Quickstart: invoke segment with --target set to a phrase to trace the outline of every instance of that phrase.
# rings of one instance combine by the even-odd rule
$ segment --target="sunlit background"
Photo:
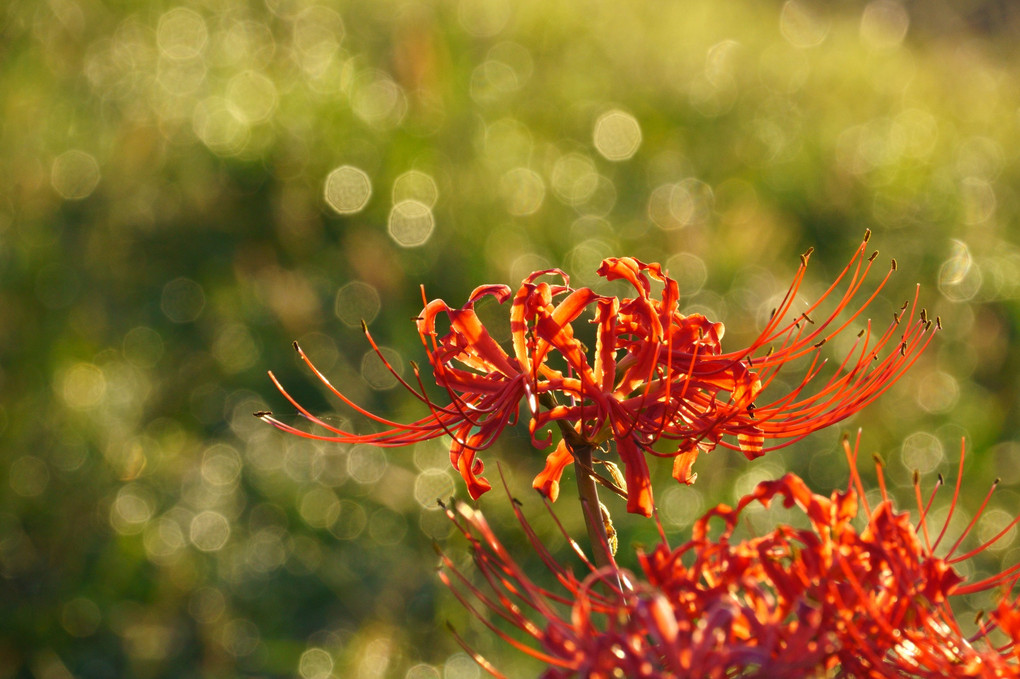
[[[424,414],[375,357],[360,331],[363,318],[398,371],[424,358],[412,322],[425,292],[458,306],[479,283],[515,283],[533,269],[560,266],[579,285],[600,286],[594,269],[609,254],[662,262],[680,283],[684,307],[727,323],[726,347],[738,348],[755,336],[808,246],[815,247],[803,298],[822,291],[871,227],[882,273],[893,255],[900,269],[870,314],[882,328],[919,282],[924,303],[946,328],[920,364],[880,402],[849,422],[753,463],[722,449],[699,461],[697,486],[677,487],[661,463],[656,495],[669,536],[679,542],[698,513],[791,469],[825,494],[847,481],[839,437],[862,426],[865,477],[873,479],[872,451],[885,459],[891,487],[907,490],[916,468],[929,488],[938,472],[955,480],[961,437],[967,438],[965,498],[952,526],[961,531],[995,476],[1004,480],[971,541],[992,536],[1020,507],[1016,325],[1020,292],[1020,58],[1015,39],[1020,17],[1011,2],[602,1],[496,0],[177,0],[6,0],[0,14],[0,678],[231,677],[478,679],[481,673],[446,628],[447,621],[512,677],[537,673],[473,621],[437,581],[434,539],[459,560],[467,554],[434,500],[465,493],[441,441],[401,450],[321,445],[284,435],[251,417],[260,408],[297,420],[264,373],[269,368],[309,407],[363,432],[371,426],[332,402],[291,351],[295,338],[330,379],[358,401],[399,420]],[[515,430],[483,457],[496,480],[495,460],[552,549],[564,547],[529,488],[544,458]],[[632,544],[654,540],[654,527],[608,499],[622,537],[621,562],[634,567]],[[501,490],[481,502],[509,543],[520,543]],[[1012,531],[974,569],[1020,561]],[[509,334],[504,311],[493,304],[480,310],[500,340]],[[581,525],[567,484],[557,508],[570,528]]]

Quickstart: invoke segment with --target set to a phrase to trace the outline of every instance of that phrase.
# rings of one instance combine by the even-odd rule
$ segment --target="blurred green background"
[[[883,258],[896,255],[900,268],[871,315],[882,328],[919,281],[924,302],[946,327],[913,372],[855,420],[751,464],[724,449],[698,461],[698,485],[680,489],[661,463],[656,495],[670,538],[678,542],[697,512],[792,469],[825,494],[846,481],[839,435],[864,426],[863,450],[886,458],[892,486],[908,491],[912,469],[954,478],[961,437],[968,437],[966,496],[953,524],[960,530],[995,476],[1005,480],[972,539],[991,536],[1017,510],[1020,479],[1017,390],[1020,269],[1018,11],[1008,2],[730,2],[475,0],[177,0],[6,0],[0,14],[0,677],[393,677],[399,679],[473,679],[482,675],[443,626],[447,620],[512,676],[533,676],[536,670],[482,632],[438,583],[433,539],[465,556],[433,499],[464,492],[441,442],[397,451],[315,444],[281,434],[250,415],[263,408],[297,419],[264,374],[271,368],[304,404],[324,414],[338,407],[293,356],[295,338],[339,387],[363,404],[401,419],[424,414],[381,369],[359,329],[363,317],[397,367],[424,359],[411,319],[421,308],[421,290],[458,306],[478,283],[516,283],[530,270],[556,265],[586,286],[603,256],[624,254],[664,263],[681,282],[685,308],[727,323],[726,348],[735,349],[752,339],[808,246],[816,247],[803,297],[822,291],[870,227]],[[516,430],[483,457],[494,481],[496,458],[542,534],[563,547],[528,488],[544,457]],[[625,554],[655,531],[610,499]],[[519,542],[500,490],[481,502],[509,543]],[[1020,560],[1011,532],[973,570]],[[556,510],[578,528],[568,483]],[[481,310],[501,339],[508,330],[496,307]]]

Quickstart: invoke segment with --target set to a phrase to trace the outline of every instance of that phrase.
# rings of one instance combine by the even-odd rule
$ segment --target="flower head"
[[[385,427],[377,433],[357,434],[331,426],[304,409],[277,384],[298,411],[327,433],[308,432],[285,424],[265,413],[257,414],[285,431],[321,440],[399,446],[449,435],[451,462],[463,476],[473,499],[490,489],[478,453],[493,444],[506,425],[516,422],[522,401],[528,409],[531,440],[539,450],[554,445],[554,423],[562,436],[533,485],[548,498],[556,499],[561,474],[579,445],[597,447],[611,440],[624,466],[624,481],[615,489],[627,498],[629,511],[650,516],[654,507],[646,457],[673,457],[673,476],[681,482],[692,483],[697,475],[690,471],[699,453],[723,444],[751,458],[790,443],[859,411],[887,389],[919,356],[938,327],[918,307],[916,293],[882,333],[873,333],[868,320],[845,358],[825,379],[820,347],[858,321],[895,268],[895,263],[865,299],[854,306],[878,253],[866,256],[867,235],[843,271],[821,297],[802,311],[793,310],[811,253],[804,254],[791,286],[759,336],[747,348],[726,353],[721,346],[725,327],[699,314],[682,314],[677,283],[658,265],[627,257],[604,259],[597,273],[607,280],[626,280],[634,289],[633,297],[622,298],[601,295],[588,288],[571,288],[567,275],[556,269],[537,271],[526,277],[515,293],[504,284],[478,287],[461,308],[451,307],[441,300],[428,301],[416,322],[437,385],[447,393],[450,403],[442,407],[426,394],[418,367],[414,368],[417,386],[401,381],[428,409],[428,415],[408,424],[393,422],[364,411],[344,396],[301,354],[313,371],[341,400]],[[512,353],[508,353],[486,330],[473,308],[486,295],[510,304]],[[781,369],[792,361],[810,357],[808,371],[792,390],[764,403],[759,402]],[[596,324],[596,344],[592,352],[578,339],[573,323],[582,320]],[[448,318],[448,331],[437,330],[437,318]]]
[[[543,678],[592,677],[800,677],[816,675],[858,677],[1020,677],[1020,602],[1004,593],[997,608],[975,634],[963,633],[950,604],[952,597],[1014,583],[1020,567],[969,583],[955,566],[999,539],[1006,531],[965,554],[955,553],[974,522],[943,556],[936,555],[951,516],[932,543],[927,525],[931,500],[923,504],[917,479],[918,516],[896,511],[882,486],[882,501],[870,508],[854,466],[848,490],[825,496],[814,494],[796,474],[760,484],[733,507],[719,505],[694,523],[691,540],[674,549],[663,540],[648,552],[638,552],[639,574],[611,566],[596,568],[584,560],[587,575],[579,579],[548,552],[514,505],[519,520],[553,576],[554,587],[540,587],[519,567],[477,510],[461,505],[447,512],[471,544],[475,565],[486,584],[478,586],[444,556],[442,576],[460,600],[500,636],[547,664]],[[738,538],[734,532],[747,508],[776,501],[803,514],[806,528],[781,524],[759,537]],[[521,630],[532,642],[524,643],[487,620],[486,610]],[[993,646],[990,635],[995,628],[1005,635],[1007,645]],[[844,444],[853,466],[857,448]],[[499,671],[479,659],[497,677]]]

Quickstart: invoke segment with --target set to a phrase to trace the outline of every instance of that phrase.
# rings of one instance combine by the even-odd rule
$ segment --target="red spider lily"
[[[429,415],[404,425],[367,413],[344,396],[301,354],[313,371],[341,400],[385,427],[383,431],[360,435],[331,426],[301,407],[276,381],[277,386],[300,413],[330,433],[310,433],[282,423],[263,412],[257,414],[283,430],[319,440],[401,446],[445,435],[451,436],[451,462],[461,473],[473,499],[490,489],[477,453],[492,444],[505,427],[516,421],[521,400],[527,402],[532,443],[543,450],[553,443],[552,432],[538,433],[556,422],[564,435],[533,484],[545,496],[556,499],[561,474],[579,445],[597,447],[611,438],[625,466],[625,485],[615,489],[628,498],[628,511],[651,516],[653,500],[645,455],[674,458],[674,476],[683,483],[694,482],[691,468],[699,452],[721,445],[742,451],[749,459],[790,443],[853,414],[886,390],[918,357],[932,337],[933,324],[917,306],[917,295],[876,338],[867,322],[851,351],[824,383],[815,387],[824,363],[818,349],[857,320],[885,284],[896,263],[866,299],[847,313],[870,271],[876,255],[866,256],[867,235],[847,265],[827,291],[802,313],[792,311],[811,253],[804,255],[794,281],[759,337],[745,350],[722,353],[723,326],[697,314],[680,313],[678,285],[659,266],[628,258],[606,258],[597,273],[608,280],[624,279],[634,286],[636,297],[621,299],[599,295],[588,288],[571,289],[567,276],[556,268],[529,274],[514,295],[510,311],[513,355],[508,355],[489,334],[474,311],[474,303],[489,294],[502,304],[512,296],[508,286],[494,285],[477,288],[463,307],[454,309],[441,300],[428,301],[416,323],[437,383],[449,394],[450,404],[439,407],[425,392],[416,366],[417,387],[400,382],[429,408]],[[809,356],[813,358],[806,374],[792,391],[763,406],[754,403],[785,364]],[[591,310],[598,338],[591,361],[572,324]],[[449,331],[440,337],[435,322],[442,313],[449,318]],[[836,301],[827,316],[811,319],[830,297]],[[653,280],[663,286],[659,300],[651,296]],[[777,442],[770,449],[763,446],[766,438]],[[560,283],[538,279],[555,276]]]
[[[614,565],[597,569],[584,559],[587,576],[579,579],[542,545],[515,503],[514,512],[556,582],[553,588],[542,588],[526,575],[477,511],[462,505],[447,512],[470,542],[476,566],[486,584],[479,588],[444,555],[441,577],[462,603],[503,639],[546,664],[543,679],[575,677],[973,677],[1020,677],[1020,602],[1004,594],[997,608],[973,636],[963,633],[953,614],[949,597],[1015,584],[1020,565],[976,582],[968,582],[953,567],[1000,539],[1017,521],[974,550],[956,556],[957,548],[975,521],[942,557],[934,553],[947,532],[944,525],[933,543],[927,525],[931,499],[923,504],[917,479],[918,517],[896,511],[882,487],[882,502],[869,508],[855,467],[856,449],[845,443],[853,474],[849,489],[826,497],[814,494],[796,474],[760,484],[733,508],[721,504],[696,521],[690,541],[673,550],[663,541],[638,557],[641,573],[637,576]],[[733,534],[744,511],[753,504],[769,505],[774,499],[803,513],[809,527],[780,526],[760,537],[739,539]],[[489,619],[486,610],[524,634],[513,634]],[[493,676],[504,676],[482,657],[474,656]],[[1008,643],[996,647],[990,639],[996,628]],[[720,520],[723,529],[713,538],[711,527]]]

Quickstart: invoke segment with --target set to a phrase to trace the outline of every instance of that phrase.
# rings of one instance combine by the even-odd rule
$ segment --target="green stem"
[[[614,559],[609,550],[609,543],[602,515],[595,481],[589,472],[593,467],[593,446],[586,444],[574,445],[567,441],[574,459],[575,475],[589,540],[593,553],[595,565],[600,568],[607,566],[614,565]]]
[[[563,420],[558,420],[557,424],[574,459],[575,476],[587,532],[596,568],[615,566],[615,560],[609,546],[609,541],[602,515],[593,468],[593,451],[595,447],[578,434],[576,430]],[[549,393],[540,395],[539,400],[547,408],[552,409],[557,405],[554,399]]]

